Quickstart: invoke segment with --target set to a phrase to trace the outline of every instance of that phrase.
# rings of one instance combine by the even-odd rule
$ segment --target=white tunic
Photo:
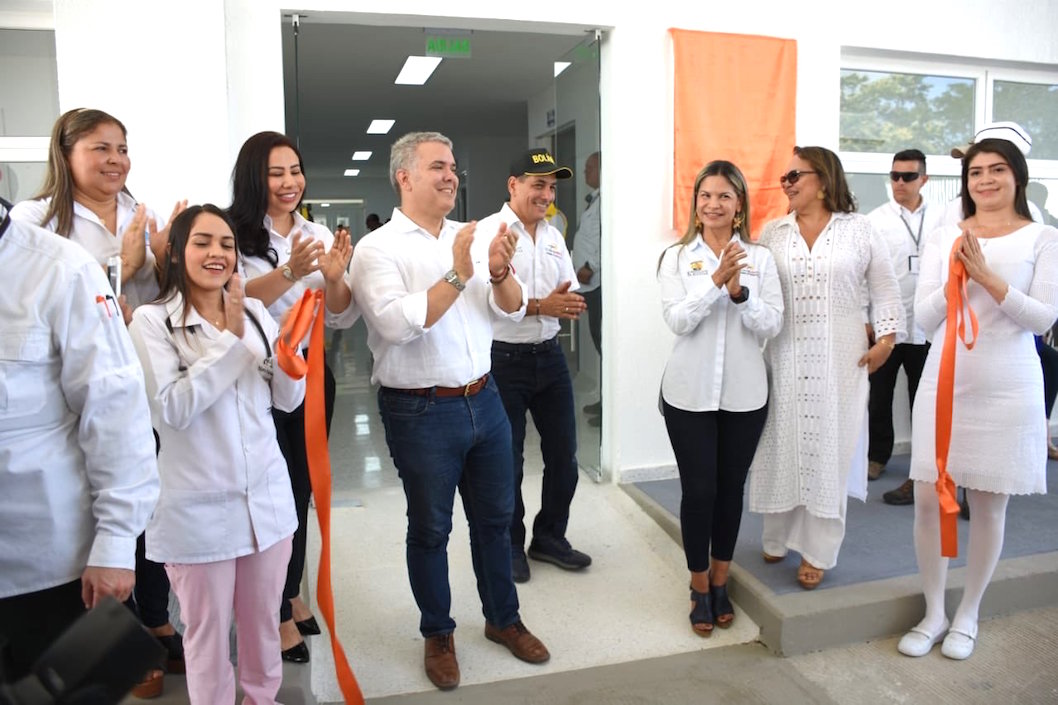
[[[879,337],[895,332],[900,343],[906,335],[900,295],[887,249],[864,215],[835,213],[810,250],[800,234],[794,214],[766,224],[759,241],[771,251],[778,269],[785,307],[783,330],[766,348],[772,391],[768,418],[750,472],[750,510],[757,512],[785,512],[803,505],[813,516],[841,518],[846,493],[861,499],[866,497],[866,444],[860,442],[867,429],[868,369],[857,364],[868,348],[861,305],[861,286],[866,279],[871,303],[873,328]]]
[[[967,294],[979,321],[979,337],[971,351],[957,341],[952,432],[947,468],[957,485],[979,490],[1009,494],[1044,493],[1046,489],[1046,418],[1043,403],[1043,379],[1033,335],[1047,331],[1058,316],[1058,230],[1034,222],[1004,237],[978,240],[989,266],[1010,285],[1003,303],[999,305],[983,288],[970,281]],[[947,321],[945,291],[951,247],[961,231],[949,225],[934,232],[926,243],[915,306],[916,317],[933,341],[921,379],[912,420],[911,479],[934,482],[937,475],[935,456],[935,416],[938,373]]]

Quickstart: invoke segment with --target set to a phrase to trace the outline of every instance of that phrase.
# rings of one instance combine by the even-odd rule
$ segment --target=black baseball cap
[[[570,179],[574,174],[569,167],[557,165],[552,155],[545,148],[535,148],[527,151],[511,162],[509,175],[517,177],[533,175],[554,175],[558,179]]]

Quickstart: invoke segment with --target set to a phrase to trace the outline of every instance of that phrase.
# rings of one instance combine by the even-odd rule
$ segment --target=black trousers
[[[34,662],[64,631],[86,612],[81,596],[80,579],[45,590],[0,599],[0,666],[4,670],[0,675],[0,681],[12,682],[28,675]]]
[[[298,520],[298,527],[293,536],[291,557],[288,566],[287,575],[280,607],[280,620],[285,621],[292,619],[291,599],[299,595],[305,565],[308,511],[311,492],[304,428],[304,403],[291,413],[273,409],[273,414],[279,446],[286,461],[292,488]],[[325,366],[325,411],[328,436],[334,411],[336,388],[336,381],[329,366]]]
[[[164,564],[151,561],[145,557],[145,537],[142,533],[137,539],[135,563],[135,585],[133,593],[126,604],[138,617],[143,625],[148,628],[159,628],[169,623],[168,607],[169,603],[170,587],[168,576],[164,568]]]
[[[869,460],[885,464],[890,460],[894,444],[894,433],[892,409],[894,392],[899,370],[902,365],[907,377],[910,403],[912,407],[930,345],[926,343],[921,345],[909,344],[897,344],[886,362],[874,373],[869,377],[870,388],[869,397],[869,441],[868,456]]]
[[[748,412],[731,412],[725,411],[697,412],[685,411],[663,403],[666,428],[677,460],[682,493],[680,512],[682,538],[688,569],[694,573],[708,570],[710,555],[718,561],[728,561],[732,559],[742,516],[744,483],[767,417],[767,406]]]
[[[600,363],[602,358],[601,340],[602,298],[600,286],[591,291],[583,293],[587,309],[589,325],[589,331],[593,342],[600,357]]]
[[[1040,357],[1044,383],[1045,414],[1049,418],[1058,394],[1058,350],[1045,343],[1041,336],[1035,336],[1037,351]]]

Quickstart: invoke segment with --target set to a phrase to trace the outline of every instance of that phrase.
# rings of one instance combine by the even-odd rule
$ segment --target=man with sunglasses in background
[[[869,480],[875,480],[883,473],[892,453],[894,442],[892,403],[899,370],[902,365],[907,377],[909,399],[912,406],[929,347],[924,333],[914,320],[913,306],[922,249],[929,233],[941,224],[944,210],[943,206],[926,204],[920,190],[928,180],[925,155],[919,149],[908,149],[895,153],[889,177],[892,194],[891,200],[867,214],[879,236],[883,237],[889,250],[904,306],[908,329],[906,342],[897,344],[886,362],[870,377],[868,474]],[[913,503],[913,483],[909,480],[898,488],[884,494],[883,499],[886,503],[900,505]]]

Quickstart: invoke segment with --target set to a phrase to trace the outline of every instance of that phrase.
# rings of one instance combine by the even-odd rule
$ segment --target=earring
[[[745,218],[744,214],[740,211],[741,212],[736,213],[733,219],[733,225],[734,229],[739,229],[744,222]]]
[[[817,193],[817,199],[820,200],[824,200],[825,198],[825,191],[821,188]]]
[[[699,218],[696,213],[694,220],[694,229],[697,231],[701,230],[702,224]]]

